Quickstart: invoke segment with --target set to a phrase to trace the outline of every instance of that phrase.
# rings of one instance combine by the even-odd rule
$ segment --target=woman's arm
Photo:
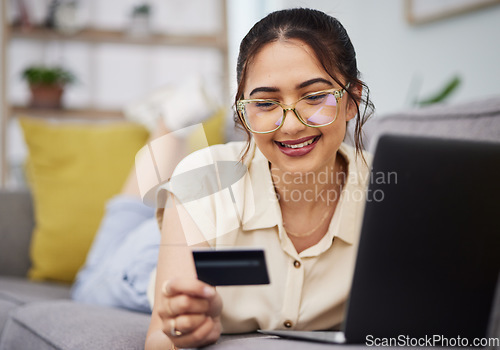
[[[222,301],[215,289],[197,279],[190,246],[187,245],[179,215],[184,209],[176,204],[172,197],[172,205],[164,210],[161,227],[162,237],[159,252],[155,291],[155,298],[151,321],[145,345],[145,349],[171,349],[173,344],[178,347],[197,347],[213,343],[219,338],[221,330],[220,315],[222,308]],[[187,227],[183,221],[185,229],[190,233],[200,234],[193,222]],[[183,335],[176,335],[174,331],[179,331]]]

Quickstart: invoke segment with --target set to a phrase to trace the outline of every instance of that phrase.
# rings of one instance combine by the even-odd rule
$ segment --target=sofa
[[[80,304],[70,300],[70,286],[61,284],[34,282],[25,278],[30,265],[30,240],[34,224],[32,200],[29,192],[25,190],[1,190],[0,195],[0,349],[143,349],[150,315],[115,308]],[[464,104],[438,105],[396,113],[382,117],[376,117],[366,125],[365,143],[368,149],[373,150],[377,137],[384,133],[391,133],[500,142],[500,96]],[[316,349],[327,348],[327,344],[307,343],[288,340],[278,340],[256,334],[223,336],[217,344],[207,347],[214,350],[227,349]],[[496,309],[493,320],[495,336],[500,337],[500,310]]]

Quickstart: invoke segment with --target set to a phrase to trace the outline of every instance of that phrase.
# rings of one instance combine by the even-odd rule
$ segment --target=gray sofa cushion
[[[0,276],[0,300],[7,300],[19,305],[35,301],[41,301],[51,299],[71,299],[70,290],[70,285],[40,282],[31,281],[27,279],[14,277],[8,277]]]
[[[66,300],[34,302],[18,308],[12,312],[3,333],[0,345],[0,349],[90,349],[143,349],[150,318],[149,315],[105,307],[81,304]]]
[[[13,277],[0,277],[0,335],[6,323],[10,313],[16,308],[27,303],[38,301],[53,299],[70,299],[70,287],[65,285],[60,285],[48,283],[36,283],[23,278]]]
[[[33,210],[31,196],[28,191],[14,191],[0,190],[0,275],[5,276],[25,276],[30,266],[29,253],[30,242],[34,223]]]
[[[18,305],[10,301],[6,300],[4,300],[0,298],[0,339],[1,337],[2,331],[6,324],[8,320],[10,314]]]
[[[392,114],[382,117],[376,116],[364,126],[365,144],[369,150],[373,152],[378,136],[386,133],[421,136],[448,138],[470,140],[500,142],[500,98],[496,97],[465,104],[460,104],[451,106],[442,104]]]
[[[224,340],[214,345],[202,349],[207,350],[256,350],[261,349],[284,350],[330,350],[338,348],[342,349],[346,349],[346,346],[314,342],[310,342],[294,340],[290,340],[269,336],[264,337],[249,337],[251,338],[244,337],[228,340]],[[366,346],[357,346],[349,345],[347,349],[351,350],[364,349]]]

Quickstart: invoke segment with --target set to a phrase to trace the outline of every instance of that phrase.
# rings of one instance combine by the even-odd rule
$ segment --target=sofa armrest
[[[15,190],[17,191],[0,190],[0,275],[9,276],[25,276],[30,266],[29,249],[34,224],[33,207],[30,193],[27,191]]]
[[[494,97],[472,101],[465,104],[440,104],[414,109],[407,110],[382,116],[376,116],[363,127],[365,148],[373,152],[378,138],[384,134],[390,134],[471,140],[496,142],[500,141],[500,97]],[[347,141],[351,143],[354,123],[349,123],[349,137]]]

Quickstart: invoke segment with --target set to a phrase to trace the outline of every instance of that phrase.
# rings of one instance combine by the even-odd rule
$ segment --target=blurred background
[[[387,0],[381,1],[359,0],[147,0],[1,0],[0,111],[1,187],[26,187],[22,169],[27,152],[24,136],[17,120],[20,115],[65,122],[78,120],[90,123],[121,120],[125,106],[164,86],[175,87],[193,75],[199,76],[217,104],[226,108],[223,126],[223,141],[239,139],[243,134],[234,132],[231,106],[235,91],[235,68],[239,42],[254,23],[271,11],[298,6],[316,8],[337,17],[345,26],[357,51],[359,71],[371,90],[371,96],[377,108],[375,117],[380,118],[387,114],[432,103],[457,103],[500,95],[500,46],[497,41],[500,34],[500,0]],[[30,86],[41,68],[58,68],[46,74],[61,75],[65,84],[61,102],[45,105],[52,97],[42,95],[42,102],[33,101],[34,90]]]

